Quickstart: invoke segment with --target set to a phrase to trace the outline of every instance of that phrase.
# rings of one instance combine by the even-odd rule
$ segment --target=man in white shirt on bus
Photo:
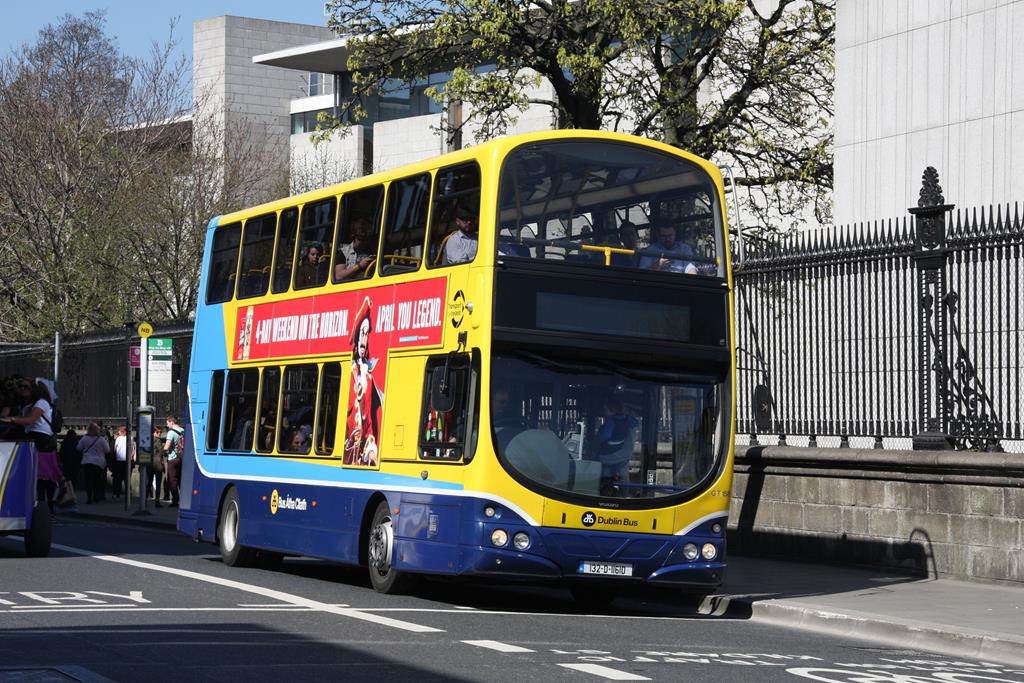
[[[458,230],[449,237],[445,242],[442,260],[442,265],[450,265],[471,262],[475,256],[478,244],[477,225],[476,218],[473,213],[460,206],[456,211],[455,222]]]

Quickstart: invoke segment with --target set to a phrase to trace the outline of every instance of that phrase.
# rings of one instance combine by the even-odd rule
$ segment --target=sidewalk
[[[178,512],[178,508],[172,508],[166,503],[160,508],[156,508],[152,500],[147,498],[146,511],[151,514],[143,515],[138,514],[139,506],[138,499],[133,496],[127,512],[125,508],[124,498],[117,500],[108,497],[106,501],[89,504],[83,502],[85,497],[80,493],[80,499],[77,505],[77,511],[69,511],[58,508],[58,517],[95,519],[99,520],[164,528],[176,528]]]
[[[706,615],[750,616],[754,620],[872,641],[902,648],[929,650],[953,656],[1024,666],[1024,588],[942,579],[921,579],[892,572],[734,556],[730,559],[725,583],[719,593],[706,599],[699,610]],[[152,502],[147,506],[152,515],[136,516],[137,500],[126,513],[123,500],[79,505],[79,513],[61,513],[65,515],[174,529],[177,517],[177,508],[153,508]]]

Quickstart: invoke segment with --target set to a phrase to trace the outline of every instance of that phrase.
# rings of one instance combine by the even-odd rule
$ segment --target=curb
[[[734,597],[722,596],[720,600],[732,603],[723,608],[727,610],[734,604],[744,612],[749,613],[754,621],[875,642],[888,645],[899,642],[901,646],[1016,666],[1024,666],[1024,638],[1011,635],[969,630],[953,631],[947,626],[931,623],[882,617],[864,613],[831,611],[806,605],[786,604],[773,600],[763,601]],[[723,610],[720,605],[716,612]]]
[[[79,512],[68,512],[58,513],[57,519],[65,518],[72,519],[83,519],[116,523],[153,528],[168,529],[173,530],[177,528],[176,521],[165,521],[152,517],[124,515],[112,515],[97,513],[77,511]]]

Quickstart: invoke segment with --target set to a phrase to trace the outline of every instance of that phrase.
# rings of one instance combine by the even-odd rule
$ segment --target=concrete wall
[[[935,576],[1024,584],[1024,460],[1016,454],[768,447],[738,447],[729,526],[730,552],[898,568]]]
[[[1024,200],[1024,42],[1018,38],[1024,26],[1024,0],[837,0],[835,111],[835,221],[840,224],[902,215],[909,197],[916,197],[922,168],[931,165],[939,170],[945,195],[973,206]]]
[[[306,94],[306,73],[251,63],[253,55],[333,39],[333,33],[325,27],[232,16],[221,16],[195,22],[193,26],[193,100],[198,105],[205,101],[212,116],[211,123],[222,130],[233,126],[242,127],[263,139],[268,155],[265,164],[287,168],[289,153],[290,121],[290,101]]]

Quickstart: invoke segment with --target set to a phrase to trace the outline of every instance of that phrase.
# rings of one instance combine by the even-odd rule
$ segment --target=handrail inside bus
[[[734,173],[731,166],[727,166],[722,168],[730,178],[731,188],[736,225],[738,254],[738,264],[742,264],[745,260],[745,246],[743,232],[743,227],[739,204],[737,187]]]

